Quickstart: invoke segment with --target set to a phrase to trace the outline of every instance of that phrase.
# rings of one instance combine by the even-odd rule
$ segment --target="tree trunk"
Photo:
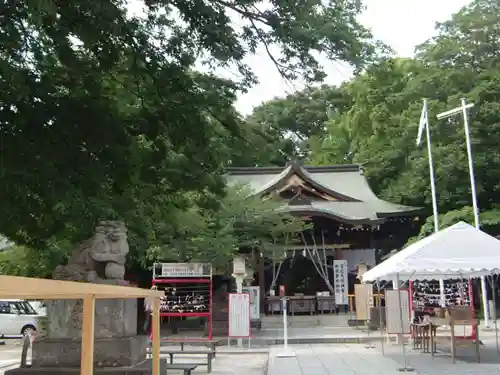
[[[308,245],[305,237],[303,233],[301,233],[301,237],[304,244],[304,248],[307,254],[313,263],[314,266],[320,276],[324,281],[328,289],[333,296],[334,294],[334,289],[328,278],[327,268],[325,263],[325,268],[323,268],[320,256],[316,248],[313,253]],[[316,247],[314,237],[313,233],[313,242],[315,247]],[[316,263],[316,258],[319,264]],[[326,261],[326,256],[325,259]]]

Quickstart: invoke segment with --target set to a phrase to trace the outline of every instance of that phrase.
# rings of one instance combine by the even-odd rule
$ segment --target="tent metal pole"
[[[384,331],[385,327],[383,325],[382,312],[382,308],[381,299],[379,296],[378,300],[378,304],[379,322],[379,328],[381,339],[381,347],[382,355],[384,355],[385,357],[384,338]],[[380,280],[378,279],[377,278],[376,283],[377,294],[380,296],[381,289],[380,286]]]
[[[492,290],[492,294],[493,302],[492,300],[493,308],[493,313],[491,314],[494,320],[495,337],[497,354],[498,352],[500,355],[500,350],[498,332],[496,311],[496,286],[497,276],[495,275],[489,275],[487,278],[488,281]]]

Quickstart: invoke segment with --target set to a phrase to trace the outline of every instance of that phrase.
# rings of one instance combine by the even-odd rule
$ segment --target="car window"
[[[32,315],[36,314],[35,310],[32,307],[28,302],[24,301],[17,301],[15,302],[10,302],[10,307],[11,313],[15,314]]]
[[[0,314],[10,314],[11,312],[9,303],[6,301],[0,301]]]
[[[20,311],[18,307],[16,302],[10,302],[9,304],[10,308],[10,312],[13,314],[20,314]]]
[[[19,304],[23,310],[25,314],[37,314],[36,310],[33,307],[28,301],[21,301],[23,302],[19,302]]]

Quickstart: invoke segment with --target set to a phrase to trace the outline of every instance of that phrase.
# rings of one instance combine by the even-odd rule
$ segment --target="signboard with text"
[[[248,287],[243,287],[243,291],[244,293],[248,293],[250,297],[250,316],[251,320],[259,320],[260,318],[260,287],[258,286],[252,286]]]
[[[348,305],[348,275],[347,260],[334,260],[334,280],[335,302],[338,305]]]
[[[246,338],[250,337],[250,296],[246,293],[230,293],[229,296],[228,337],[233,338]]]
[[[212,268],[211,264],[207,263],[161,263],[161,275],[156,275],[162,277],[174,278],[193,277],[211,277],[212,273]]]

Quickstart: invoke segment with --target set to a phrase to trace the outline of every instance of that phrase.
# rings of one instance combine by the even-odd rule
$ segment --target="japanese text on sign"
[[[334,279],[335,301],[336,305],[348,305],[348,275],[347,260],[334,260]]]
[[[243,293],[230,293],[229,296],[229,320],[228,324],[229,328],[228,335],[229,337],[240,338],[245,338],[250,336],[250,299],[249,294]]]
[[[212,273],[212,269],[211,264],[205,263],[161,263],[161,277],[210,277]]]

